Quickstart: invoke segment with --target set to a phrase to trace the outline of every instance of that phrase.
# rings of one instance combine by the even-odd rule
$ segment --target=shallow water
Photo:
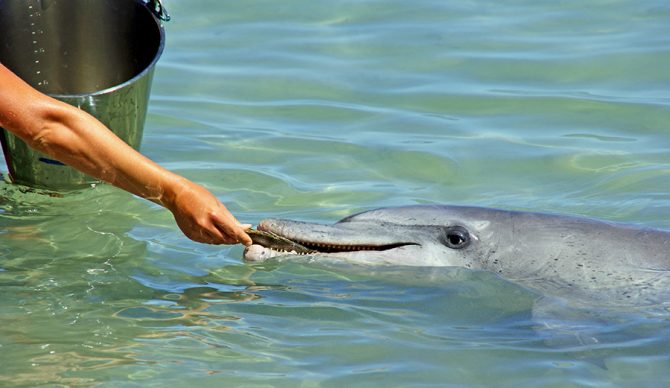
[[[167,24],[167,48],[157,67],[142,151],[161,164],[210,188],[243,221],[254,223],[276,216],[326,223],[371,207],[421,203],[452,203],[577,214],[670,229],[670,71],[670,3],[664,0],[528,1],[297,1],[191,2],[175,0],[167,3],[174,20]],[[1,186],[0,331],[0,385],[201,386],[443,386],[447,385],[544,386],[656,386],[670,379],[670,314],[626,311],[585,319],[557,306],[549,327],[532,315],[535,306],[548,304],[541,296],[486,273],[430,268],[366,268],[305,262],[250,265],[241,262],[241,247],[215,247],[188,242],[165,210],[108,186],[56,198],[21,191],[6,183]]]

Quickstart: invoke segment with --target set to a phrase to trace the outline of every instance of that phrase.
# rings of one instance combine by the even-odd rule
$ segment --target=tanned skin
[[[115,135],[102,123],[86,112],[41,93],[30,86],[0,63],[0,126],[11,132],[26,142],[31,147],[51,157],[94,177],[141,197],[160,204],[172,212],[177,223],[184,234],[194,241],[211,244],[237,244],[251,245],[252,241],[245,231],[251,226],[240,223],[215,196],[203,187],[161,167],[135,150]]]

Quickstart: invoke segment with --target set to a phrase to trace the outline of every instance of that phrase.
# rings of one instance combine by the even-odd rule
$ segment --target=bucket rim
[[[153,59],[143,70],[124,82],[99,90],[90,92],[70,94],[54,93],[44,93],[52,98],[60,99],[87,98],[105,95],[124,88],[136,82],[154,69],[164,50],[165,44],[165,33],[164,26],[154,13],[148,7],[144,8],[149,12],[159,32],[159,44]]]

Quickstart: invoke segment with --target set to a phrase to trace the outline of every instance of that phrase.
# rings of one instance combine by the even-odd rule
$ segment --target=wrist
[[[157,202],[166,208],[172,211],[176,208],[180,198],[186,192],[190,190],[189,187],[192,183],[186,179],[178,175],[170,173],[171,175],[161,191]]]

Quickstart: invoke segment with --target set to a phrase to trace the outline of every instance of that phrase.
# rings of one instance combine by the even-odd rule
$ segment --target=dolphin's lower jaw
[[[298,253],[294,251],[277,250],[269,247],[265,247],[254,243],[253,245],[246,247],[244,253],[244,259],[248,261],[260,262],[277,257],[290,256],[308,256],[313,255],[334,257],[346,259],[347,258],[354,258],[356,252],[336,252],[322,253],[317,251],[310,253]]]
[[[278,257],[287,256],[315,256],[336,258],[354,262],[361,264],[406,264],[406,258],[417,254],[408,250],[408,246],[401,246],[391,249],[375,251],[371,249],[355,251],[356,250],[340,251],[333,251],[327,252],[315,251],[311,253],[299,253],[292,251],[277,250],[257,244],[253,244],[245,248],[244,253],[244,259],[248,261],[259,262]]]

